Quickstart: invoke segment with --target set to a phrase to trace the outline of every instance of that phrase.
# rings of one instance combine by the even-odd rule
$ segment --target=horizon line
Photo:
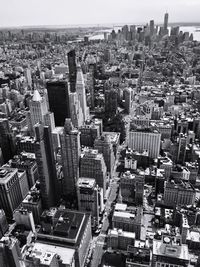
[[[61,27],[70,27],[81,28],[94,27],[98,27],[102,26],[105,27],[109,25],[111,28],[111,26],[114,27],[126,25],[131,25],[129,24],[136,25],[143,25],[150,24],[147,22],[114,22],[112,23],[86,23],[68,24],[46,24],[26,25],[8,26],[0,26],[0,29],[12,29],[31,28],[35,28],[39,27],[40,28],[45,27],[43,28]],[[168,25],[179,24],[194,24],[193,27],[196,24],[200,24],[200,21],[189,21],[187,22],[181,21],[179,22],[169,22]],[[157,25],[162,25],[163,23],[164,22],[159,22],[154,24]]]

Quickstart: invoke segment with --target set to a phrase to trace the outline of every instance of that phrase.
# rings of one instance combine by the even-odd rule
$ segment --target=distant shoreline
[[[129,22],[125,22],[123,23],[119,23],[91,24],[81,24],[55,25],[40,25],[20,26],[7,26],[9,27],[4,26],[0,26],[0,31],[9,30],[54,30],[73,29],[84,29],[88,28],[97,29],[101,28],[106,29],[114,27],[120,27],[124,25],[135,25],[137,26],[144,25],[148,24],[143,22],[139,23]],[[197,27],[199,26],[200,28],[200,22],[176,22],[172,23],[169,23],[169,26],[175,26],[190,27],[192,26]],[[155,25],[159,25],[158,26],[162,25],[162,23],[155,23]]]

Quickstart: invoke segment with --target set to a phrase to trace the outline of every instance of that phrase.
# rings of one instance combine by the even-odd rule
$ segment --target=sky
[[[169,12],[169,22],[200,22],[200,0],[0,0],[0,27],[21,26],[50,25],[98,24],[134,23],[148,22],[150,19],[154,19],[158,23],[162,22],[165,11]]]

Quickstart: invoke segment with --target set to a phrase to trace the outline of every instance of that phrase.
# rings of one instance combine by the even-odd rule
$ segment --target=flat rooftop
[[[6,184],[13,176],[14,175],[18,172],[18,169],[16,168],[5,167],[1,167],[0,170],[0,181],[1,185],[2,183]]]
[[[82,188],[94,188],[96,184],[96,183],[95,179],[90,178],[80,177],[78,180],[78,186]]]
[[[48,255],[55,255],[55,254],[59,255],[61,260],[62,260],[62,264],[71,266],[71,264],[74,258],[75,250],[75,249],[68,248],[59,246],[51,245],[44,243],[35,242],[33,246],[31,251],[30,256],[32,256],[40,259],[41,263],[46,262],[44,263],[48,262]],[[49,256],[50,258],[51,260],[51,256]]]

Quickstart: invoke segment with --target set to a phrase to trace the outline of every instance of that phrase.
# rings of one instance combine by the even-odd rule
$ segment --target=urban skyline
[[[59,0],[58,2],[51,0],[45,0],[41,1],[37,0],[29,0],[28,5],[27,6],[27,1],[23,0],[16,1],[10,0],[7,1],[3,0],[1,7],[2,13],[0,20],[0,27],[48,26],[65,25],[88,25],[128,23],[143,23],[153,18],[158,24],[162,22],[162,14],[166,12],[170,13],[171,18],[171,22],[175,23],[178,22],[193,22],[200,23],[198,12],[200,5],[199,0],[170,0],[166,1],[154,0],[143,0],[139,1],[135,0],[116,1],[112,0],[107,1],[97,0],[94,1],[90,0],[82,1],[78,0],[72,1]],[[74,16],[70,10],[76,10],[76,16]],[[55,14],[59,14],[59,16],[55,16]]]

